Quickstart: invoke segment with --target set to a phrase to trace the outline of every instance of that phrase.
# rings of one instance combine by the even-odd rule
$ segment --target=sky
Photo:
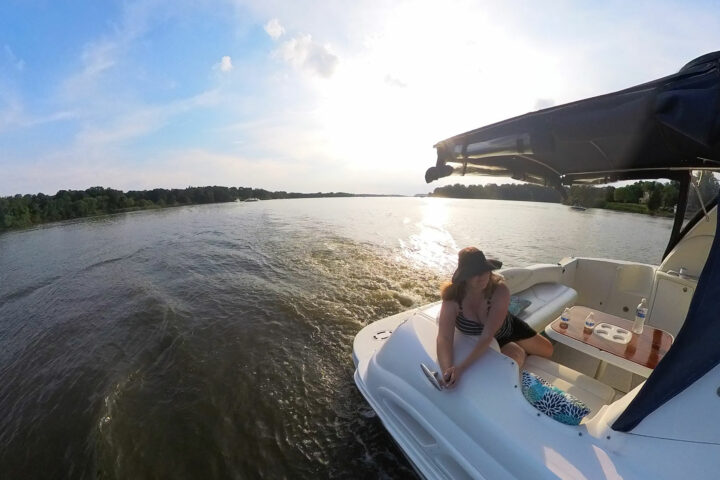
[[[452,183],[504,182],[497,179],[451,177],[426,185],[423,172],[435,162],[434,143],[450,136],[523,113],[621,89],[676,72],[691,59],[720,48],[720,1],[528,1],[188,0],[3,0],[0,4],[0,196],[102,186],[125,190],[215,185],[240,186],[299,192],[335,191],[411,195]]]

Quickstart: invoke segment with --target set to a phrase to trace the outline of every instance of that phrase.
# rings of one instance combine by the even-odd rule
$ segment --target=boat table
[[[548,338],[569,346],[601,360],[600,368],[604,368],[602,362],[606,362],[645,377],[649,376],[670,347],[673,341],[673,335],[663,330],[645,324],[642,334],[634,334],[631,329],[634,322],[590,308],[581,306],[574,306],[569,309],[570,317],[569,325],[565,328],[560,326],[561,322],[559,317],[544,328]],[[591,331],[585,330],[585,319],[591,311],[594,315],[596,328],[601,324],[608,324],[626,331],[631,335],[630,341],[625,344],[611,340]]]

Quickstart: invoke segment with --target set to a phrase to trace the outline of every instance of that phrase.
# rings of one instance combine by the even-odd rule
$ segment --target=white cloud
[[[110,76],[112,67],[124,67],[128,54],[134,43],[152,29],[156,21],[168,18],[173,15],[180,15],[183,10],[184,0],[176,0],[172,2],[173,9],[169,9],[171,2],[167,0],[139,0],[134,2],[125,2],[118,22],[112,24],[112,28],[105,34],[85,44],[80,57],[82,68],[74,74],[65,79],[62,86],[62,92],[67,99],[73,100],[86,98],[97,90],[102,91],[106,89],[107,84],[106,79]],[[117,92],[111,92],[112,97]],[[122,68],[116,68],[122,72]]]
[[[200,186],[210,185],[259,187],[271,190],[299,191],[304,192],[337,190],[336,183],[321,175],[321,166],[311,163],[288,163],[269,157],[250,157],[240,154],[232,154],[198,148],[179,151],[172,150],[146,157],[142,163],[137,162],[137,158],[123,150],[83,150],[80,156],[77,151],[54,152],[40,158],[27,159],[21,166],[16,162],[5,168],[0,183],[0,196],[12,195],[19,193],[40,192],[51,195],[62,189],[85,189],[95,185],[125,190],[163,188],[185,188],[189,185]]]
[[[271,157],[285,162],[312,163],[327,156],[329,140],[311,111],[295,111],[288,109],[280,109],[269,113],[263,119],[246,122],[241,122],[225,127],[223,131],[240,137],[244,140],[243,151],[254,155]]]
[[[158,24],[179,18],[191,8],[168,8],[171,0],[140,0],[124,3],[122,17],[79,52],[72,80],[46,83],[65,85],[65,96],[46,103],[57,112],[31,118],[25,108],[39,108],[27,97],[2,95],[9,90],[0,82],[0,130],[76,117],[79,126],[67,150],[64,143],[47,148],[42,169],[35,162],[43,153],[28,159],[26,184],[0,174],[0,190],[22,193],[37,190],[37,181],[56,188],[83,188],[96,184],[128,188],[199,184],[249,184],[272,189],[303,191],[332,190],[415,193],[432,190],[436,185],[423,186],[423,171],[435,162],[434,142],[451,135],[532,110],[615,90],[671,73],[693,57],[715,48],[720,40],[720,17],[708,14],[708,8],[642,0],[631,8],[619,3],[576,6],[563,0],[551,0],[549,5],[526,7],[517,2],[454,0],[441,3],[431,0],[360,2],[309,0],[226,0],[237,8],[236,28],[256,34],[260,25],[273,41],[275,66],[253,48],[267,49],[267,38],[246,52],[234,51],[225,64],[233,70],[253,72],[241,82],[217,82],[224,75],[223,60],[215,65],[217,73],[201,80],[216,84],[218,90],[194,98],[192,91],[177,89],[185,98],[167,104],[121,83],[123,78],[135,73],[134,48]],[[173,128],[176,116],[193,121],[190,110],[202,107],[218,107],[206,117],[213,118],[212,127],[227,121],[231,135],[206,135],[182,139],[189,152],[178,152],[154,146],[152,134],[166,126]],[[0,43],[0,60],[8,67],[23,68],[8,60],[17,53]],[[308,75],[287,75],[285,63]],[[202,3],[195,0],[174,0],[194,8]],[[134,143],[142,143],[146,151],[134,152]],[[470,183],[482,183],[482,178],[468,177]],[[215,57],[201,59],[207,66]],[[147,142],[129,141],[147,136]],[[447,182],[464,182],[455,176]],[[89,159],[77,166],[77,158]]]
[[[94,123],[86,125],[78,133],[75,139],[76,146],[80,152],[87,148],[101,150],[113,144],[127,140],[144,136],[161,128],[173,117],[195,109],[211,107],[220,104],[221,98],[217,90],[209,90],[200,94],[187,98],[160,105],[130,105],[123,111],[118,111],[111,117],[111,121],[104,123]]]
[[[406,83],[388,74],[389,75],[386,75],[384,80],[387,85],[395,87],[403,88],[408,87]]]
[[[25,127],[32,127],[54,122],[78,118],[78,112],[73,110],[67,110],[65,111],[60,111],[46,114],[42,116],[30,117],[24,119],[20,126]]]
[[[105,73],[118,63],[118,58],[121,57],[131,40],[123,37],[122,39],[102,40],[86,44],[81,55],[82,69],[65,80],[62,86],[63,93],[70,99],[85,98],[99,86],[102,86],[101,80],[104,73]]]
[[[5,44],[3,48],[6,58],[13,67],[19,71],[23,70],[25,66],[25,62],[21,59],[16,56],[13,51],[9,45]]]
[[[214,65],[212,69],[219,70],[222,72],[228,72],[232,70],[233,68],[232,60],[230,56],[223,56],[220,62]]]
[[[313,40],[311,34],[304,34],[286,41],[276,50],[275,54],[296,68],[306,70],[326,78],[330,78],[333,74],[337,66],[339,61],[338,57],[331,52],[328,46],[319,44]]]
[[[285,33],[285,29],[279,22],[277,18],[272,18],[264,27],[264,28],[268,35],[274,40],[276,40]]]
[[[115,58],[118,48],[118,43],[111,41],[105,41],[97,43],[90,44],[85,47],[82,56],[84,67],[83,74],[90,76],[95,76],[110,68],[117,63]]]
[[[44,124],[76,118],[78,115],[77,111],[69,110],[50,112],[39,114],[27,113],[24,105],[20,97],[7,89],[0,88],[0,133],[15,128],[22,128],[33,127]]]
[[[158,162],[150,166],[143,172],[135,175],[134,181],[127,183],[134,184],[141,180],[145,182],[143,188],[156,188],[155,186],[169,183],[173,187],[182,188],[188,185],[256,186],[273,190],[284,190],[293,184],[297,185],[299,179],[307,176],[311,166],[299,164],[288,164],[269,157],[251,157],[241,154],[233,154],[202,149],[164,152]]]
[[[4,90],[0,90],[0,132],[8,128],[19,124],[22,122],[23,108],[21,103],[17,96],[13,95],[9,92]]]

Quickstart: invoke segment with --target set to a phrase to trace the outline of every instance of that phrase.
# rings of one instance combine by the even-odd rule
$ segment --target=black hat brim
[[[502,261],[492,259],[488,259],[482,264],[467,265],[461,268],[456,269],[452,277],[452,282],[457,283],[473,277],[473,276],[482,274],[486,272],[498,269],[502,267]]]

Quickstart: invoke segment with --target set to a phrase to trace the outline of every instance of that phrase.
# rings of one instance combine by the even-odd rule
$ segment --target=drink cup
[[[585,322],[585,330],[587,331],[591,331],[594,329],[595,325],[595,321],[593,313],[592,312],[586,317]]]
[[[570,321],[568,308],[567,310],[566,308],[565,310],[561,315],[559,327],[564,329],[568,328],[569,322]]]

